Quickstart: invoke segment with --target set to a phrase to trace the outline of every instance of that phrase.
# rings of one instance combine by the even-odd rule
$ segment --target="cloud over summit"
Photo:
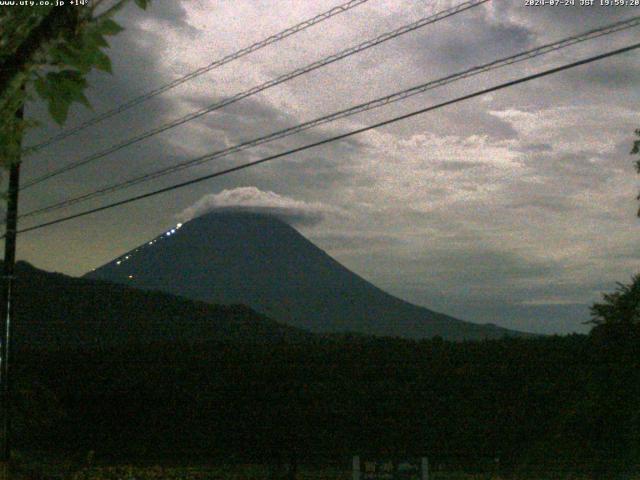
[[[337,210],[319,202],[307,202],[280,195],[272,191],[264,191],[252,186],[225,190],[216,194],[207,194],[195,203],[181,212],[177,217],[182,221],[187,221],[210,212],[219,211],[237,211],[266,214],[274,216],[288,223],[295,225],[314,225],[322,221],[327,213]]]

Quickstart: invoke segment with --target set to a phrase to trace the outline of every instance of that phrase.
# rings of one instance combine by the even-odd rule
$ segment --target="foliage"
[[[631,152],[629,152],[633,155],[640,155],[640,129],[636,129],[634,133],[639,138],[634,141]],[[638,159],[635,163],[636,170],[639,174],[640,172],[640,159]],[[639,208],[637,215],[640,217],[640,210]],[[638,195],[637,199],[640,200],[640,195]]]
[[[640,456],[640,376],[640,275],[635,275],[629,285],[619,283],[615,292],[603,294],[603,302],[592,305],[592,322],[595,326],[590,335],[592,344],[591,353],[592,374],[587,385],[587,394],[580,407],[584,443],[591,452],[598,452],[593,463],[595,478],[603,479],[616,478],[629,478],[629,471]]]
[[[43,438],[31,438],[22,431],[22,448],[50,445],[70,451],[96,450],[96,459],[164,461],[189,458],[264,463],[284,452],[294,452],[305,463],[342,459],[343,465],[354,452],[376,454],[392,446],[398,455],[429,452],[434,468],[449,470],[492,471],[496,455],[501,456],[503,468],[517,469],[532,446],[543,442],[547,450],[564,441],[558,428],[564,415],[587,394],[588,371],[584,371],[586,338],[570,337],[454,344],[381,339],[261,345],[215,343],[190,346],[176,342],[144,347],[112,348],[101,352],[79,349],[37,354],[25,351],[21,354],[26,378],[46,377],[47,385],[67,412]],[[526,468],[544,470],[560,458],[546,455],[529,463]],[[561,460],[573,468],[574,450]]]
[[[80,470],[77,479],[128,478],[109,476],[125,467],[99,467],[115,463],[162,464],[168,479],[170,464],[266,464],[298,457],[300,465],[348,465],[352,454],[429,456],[436,478],[487,478],[498,470],[511,478],[585,478],[618,479],[640,467],[640,330],[620,323],[596,327],[590,336],[511,338],[488,341],[455,343],[438,339],[417,341],[359,336],[322,337],[289,330],[241,306],[223,307],[188,301],[163,294],[45,273],[18,263],[17,274],[22,297],[16,323],[16,360],[20,397],[16,438],[19,451],[47,451],[59,458],[79,452],[79,464],[85,464],[88,451],[95,451],[94,465]],[[486,473],[487,477],[444,476],[442,472]],[[152,470],[134,470],[135,478],[150,478]],[[230,474],[210,478],[265,478]],[[182,472],[174,478],[192,478]]]
[[[636,140],[635,140],[632,147],[631,154],[640,154],[640,138]],[[636,167],[639,173],[640,173],[640,160],[636,163]],[[640,137],[640,129],[636,129],[634,133],[638,137]]]
[[[28,8],[5,8],[0,15],[0,166],[6,167],[19,158],[22,132],[34,124],[16,116],[26,100],[36,95],[47,103],[50,115],[59,124],[65,123],[71,105],[75,102],[90,106],[84,92],[88,85],[86,76],[93,68],[111,73],[111,62],[105,51],[109,46],[107,38],[122,31],[122,27],[111,18],[128,0],[120,0],[104,11],[98,12],[103,0],[95,0],[90,7],[65,7],[43,6]],[[139,7],[146,8],[150,0],[135,0]]]
[[[590,322],[596,325],[613,325],[617,324],[628,325],[640,325],[640,274],[633,277],[631,284],[627,285],[619,283],[615,292],[604,294],[602,303],[595,303],[591,308],[592,320]]]

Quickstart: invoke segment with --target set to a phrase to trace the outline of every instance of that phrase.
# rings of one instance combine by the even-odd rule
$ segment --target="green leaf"
[[[76,100],[87,108],[91,110],[93,110],[93,108],[91,104],[83,92],[79,92],[79,93]]]
[[[49,98],[49,107],[48,109],[49,113],[56,123],[61,125],[65,122],[67,117],[70,104],[62,99],[58,97]]]
[[[94,57],[94,66],[98,69],[112,74],[112,69],[111,62],[110,58],[105,53],[101,51],[96,51]]]
[[[142,9],[146,9],[149,3],[149,0],[135,0],[136,5]]]
[[[123,31],[125,29],[117,23],[111,19],[107,18],[107,19],[100,21],[97,25],[97,30],[103,35],[115,35]]]
[[[65,44],[63,44],[56,47],[52,48],[50,52],[53,64],[64,65],[74,67],[82,73],[88,73],[93,66],[93,60],[91,52],[84,51]]]
[[[82,38],[83,44],[90,47],[95,48],[105,48],[109,46],[109,45],[104,36],[96,25],[94,25],[86,29]]]
[[[59,72],[51,72],[43,79],[36,80],[36,89],[39,95],[48,102],[49,112],[52,117],[57,123],[62,124],[66,120],[69,108],[73,102],[79,102],[87,106],[90,104],[83,92],[87,85],[86,79],[80,72],[73,70],[66,70]]]

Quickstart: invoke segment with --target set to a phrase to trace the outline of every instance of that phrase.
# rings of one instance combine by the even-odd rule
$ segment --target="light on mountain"
[[[118,265],[119,265],[123,262],[120,260],[119,260],[115,263]]]

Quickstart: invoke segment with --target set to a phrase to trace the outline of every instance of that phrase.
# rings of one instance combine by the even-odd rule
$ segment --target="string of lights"
[[[546,54],[580,43],[634,27],[640,26],[640,15],[547,44],[504,58],[487,63],[435,80],[431,81],[364,103],[287,128],[222,150],[211,153],[98,189],[88,193],[67,199],[54,204],[35,209],[18,217],[25,218],[39,215],[74,205],[155,179],[257,146],[293,135],[309,129],[360,113],[403,100],[441,86]]]
[[[24,184],[20,189],[23,190],[112,154],[125,148],[176,127],[271,88],[358,53],[405,34],[479,6],[491,0],[469,0],[458,5],[406,25],[363,42],[300,68],[294,70],[268,81],[196,111],[121,142],[104,150],[80,159],[38,177]]]
[[[99,212],[107,210],[179,189],[229,174],[323,145],[331,143],[410,118],[474,98],[567,70],[632,51],[640,48],[640,42],[631,45],[540,72],[500,84],[424,108],[377,123],[283,152],[192,179],[146,193],[137,195],[101,206],[18,230],[20,234],[41,229]]]

